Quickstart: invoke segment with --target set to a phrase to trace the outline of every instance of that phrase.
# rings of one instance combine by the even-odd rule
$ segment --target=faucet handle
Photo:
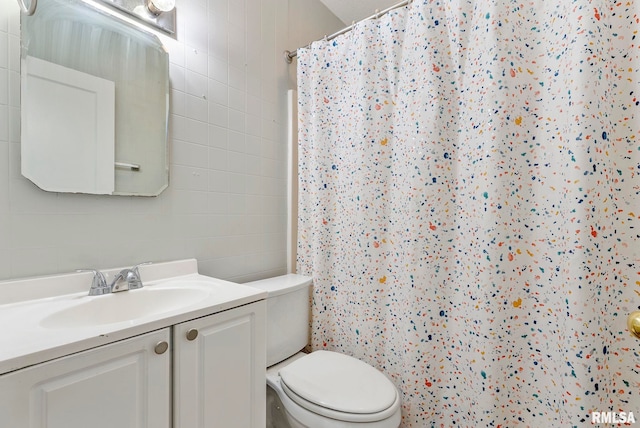
[[[97,270],[93,269],[77,269],[76,272],[89,272],[93,273],[92,283],[89,291],[89,295],[92,296],[98,295],[107,294],[111,292],[110,288],[107,283],[105,277],[103,273]]]
[[[154,262],[148,261],[146,262],[144,262],[137,264],[131,269],[140,280],[140,278],[139,267],[145,265],[149,265],[153,263]]]
[[[151,262],[144,262],[138,264],[134,266],[130,269],[127,269],[121,272],[123,274],[123,278],[128,284],[127,288],[130,290],[142,288],[143,284],[140,275],[139,270],[139,266],[151,264]]]

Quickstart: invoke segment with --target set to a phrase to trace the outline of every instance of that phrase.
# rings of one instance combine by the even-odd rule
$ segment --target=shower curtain
[[[640,345],[626,330],[626,316],[640,305],[639,239],[640,143],[640,2],[463,0],[417,1],[377,19],[357,24],[354,30],[331,41],[320,41],[298,51],[299,177],[298,272],[314,276],[312,347],[346,353],[374,365],[394,381],[402,396],[403,427],[571,427],[592,426],[595,412],[608,412],[610,418],[635,417],[640,424]]]

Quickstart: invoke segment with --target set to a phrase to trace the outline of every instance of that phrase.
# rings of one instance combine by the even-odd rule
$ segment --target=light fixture
[[[176,26],[176,17],[175,0],[99,0],[100,2],[132,16],[144,24],[150,25],[157,28],[170,35],[175,36]]]

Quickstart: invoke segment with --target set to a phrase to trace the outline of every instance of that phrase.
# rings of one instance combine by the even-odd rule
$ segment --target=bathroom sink
[[[128,322],[134,322],[139,319],[180,309],[198,303],[211,295],[211,287],[203,286],[195,282],[173,286],[149,286],[139,289],[98,296],[83,296],[75,299],[78,303],[55,312],[43,318],[40,322],[41,327],[56,329],[65,328],[78,328]]]
[[[260,301],[267,297],[267,291],[199,274],[196,259],[182,260],[149,264],[140,267],[144,288],[103,295],[88,296],[93,281],[91,274],[78,272],[6,281],[0,281],[0,365],[0,375],[30,366],[158,330],[167,328]],[[100,271],[111,282],[124,268],[119,267]]]

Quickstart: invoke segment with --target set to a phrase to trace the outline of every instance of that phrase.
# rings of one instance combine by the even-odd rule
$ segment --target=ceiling
[[[324,4],[340,19],[347,25],[349,25],[354,21],[359,21],[374,14],[377,9],[381,11],[401,2],[401,0],[319,0]]]

